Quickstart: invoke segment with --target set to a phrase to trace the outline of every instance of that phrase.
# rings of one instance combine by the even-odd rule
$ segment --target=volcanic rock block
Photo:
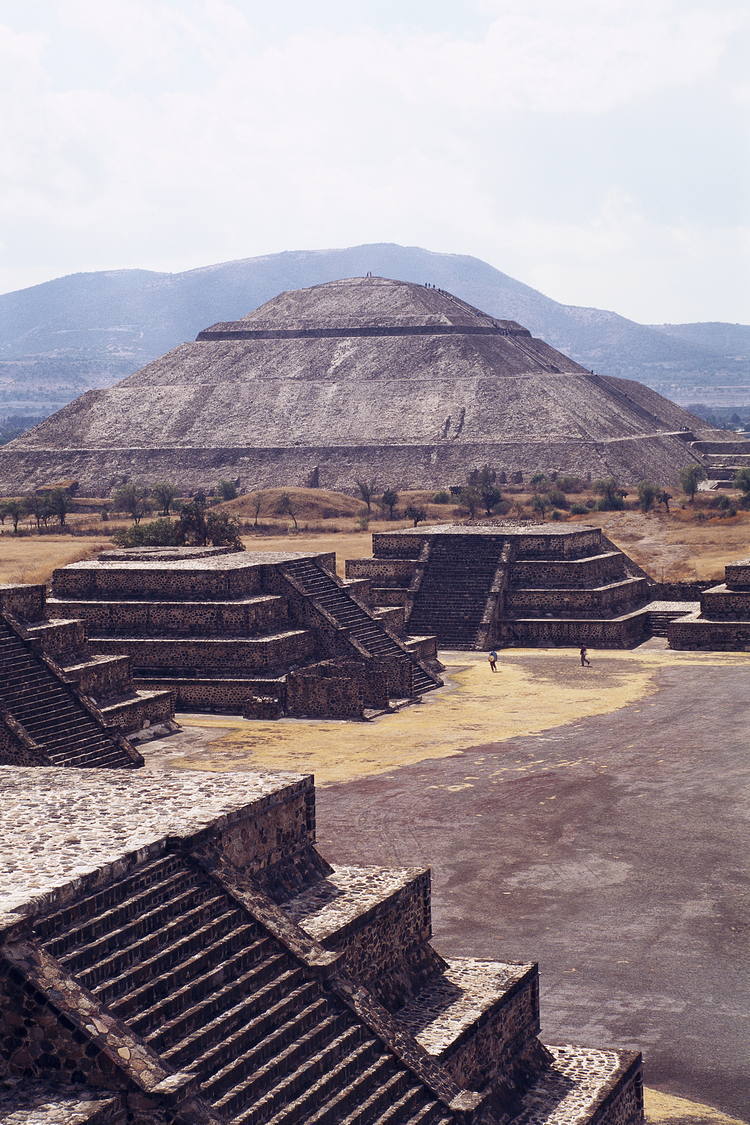
[[[135,1125],[221,1125],[324,1125],[641,1125],[640,1057],[636,1052],[544,1046],[539,1039],[538,968],[532,963],[444,960],[432,949],[429,871],[329,866],[315,847],[315,796],[312,778],[291,774],[249,773],[216,775],[190,771],[117,773],[0,768],[0,866],[13,873],[0,894],[0,1073],[7,1077],[0,1106],[22,1114],[44,1090],[48,1124],[126,1120]]]
[[[334,555],[307,555],[297,552],[248,552],[209,547],[136,549],[106,552],[96,560],[71,564],[54,572],[51,605],[59,614],[84,619],[96,652],[129,657],[141,688],[173,690],[181,710],[223,710],[258,717],[266,711],[319,717],[366,718],[370,712],[388,710],[392,700],[414,700],[441,684],[435,673],[332,573]],[[272,701],[259,709],[249,701],[259,698]]]
[[[443,291],[417,284],[365,276],[283,293],[237,322],[216,324],[111,388],[90,391],[0,450],[0,493],[10,494],[61,477],[78,479],[82,495],[107,495],[126,479],[147,483],[176,478],[187,489],[206,488],[222,477],[238,481],[242,490],[284,483],[353,490],[356,480],[375,478],[384,486],[434,488],[464,481],[469,470],[487,463],[507,472],[561,471],[584,476],[675,482],[685,464],[704,462],[691,440],[723,435],[641,384],[591,373],[513,321],[496,319]]]
[[[409,633],[434,633],[443,648],[486,649],[502,644],[541,645],[589,644],[607,648],[630,647],[649,636],[649,578],[598,529],[580,525],[500,523],[483,526],[443,525],[373,535],[373,558],[347,561],[347,576],[369,579],[375,605],[403,605]]]

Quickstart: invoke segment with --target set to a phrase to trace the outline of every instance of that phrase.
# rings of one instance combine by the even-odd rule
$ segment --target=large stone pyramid
[[[710,432],[699,420],[639,383],[593,374],[513,322],[494,319],[446,292],[429,286],[364,276],[282,293],[238,322],[216,324],[109,389],[89,391],[0,452],[0,494],[21,491],[62,478],[79,480],[82,494],[105,494],[127,478],[147,483],[170,478],[188,488],[205,487],[220,479],[239,479],[241,489],[282,484],[352,489],[357,478],[374,477],[384,486],[436,487],[463,481],[468,470],[486,463],[506,471],[560,470],[581,475],[674,481],[683,465],[701,457],[687,443]]]

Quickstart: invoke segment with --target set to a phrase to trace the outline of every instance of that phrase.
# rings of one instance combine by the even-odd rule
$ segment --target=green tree
[[[285,492],[280,497],[275,510],[277,515],[287,515],[292,519],[295,531],[298,529],[298,525],[294,508],[294,504],[289,493]]]
[[[536,491],[543,489],[547,481],[546,475],[542,472],[536,472],[531,476],[530,481],[532,488]]]
[[[620,486],[616,478],[610,477],[595,481],[593,485],[593,491],[601,497],[597,507],[602,511],[623,510],[626,493]]]
[[[366,504],[368,515],[370,514],[372,501],[376,494],[377,490],[377,482],[373,480],[357,480],[356,483],[361,498]]]
[[[531,504],[532,511],[538,513],[543,519],[549,505],[549,498],[546,494],[538,492],[532,497]]]
[[[386,488],[383,492],[381,498],[381,504],[383,508],[388,510],[389,515],[389,519],[393,520],[394,516],[394,511],[399,499],[399,495],[397,491],[392,488]]]
[[[496,486],[488,484],[483,486],[481,490],[481,498],[483,506],[487,515],[491,515],[492,511],[495,507],[502,499],[502,493]]]
[[[205,531],[206,539],[214,546],[230,546],[237,550],[244,550],[240,535],[240,525],[228,512],[209,511],[206,517],[206,526]]]
[[[476,487],[466,486],[461,489],[460,496],[462,502],[468,509],[469,515],[472,519],[475,517],[477,509],[481,502],[481,494]]]
[[[706,477],[705,469],[700,464],[692,464],[682,468],[680,472],[680,481],[682,489],[688,497],[690,503],[693,504],[695,495],[698,490],[699,482]]]
[[[163,516],[168,516],[173,502],[178,494],[178,488],[174,483],[163,481],[155,484],[152,488],[152,494],[158,505]]]
[[[233,481],[227,480],[223,480],[219,482],[216,491],[223,501],[229,501],[234,499],[237,497],[238,493],[237,487]]]
[[[648,481],[641,481],[637,486],[639,505],[642,512],[646,513],[650,511],[657,500],[660,493],[660,488]]]
[[[151,511],[151,498],[148,489],[130,481],[116,490],[113,497],[113,507],[115,511],[124,512],[130,515],[135,524],[139,524],[144,515]]]
[[[73,498],[67,490],[63,489],[55,489],[49,495],[48,499],[49,507],[52,513],[57,519],[61,529],[65,527],[66,517],[73,507]]]
[[[35,493],[24,502],[24,508],[26,513],[33,517],[36,523],[37,530],[40,530],[42,526],[46,527],[50,518],[54,515],[48,495]]]
[[[427,513],[424,508],[413,505],[409,505],[404,512],[404,516],[412,521],[414,527],[427,518]]]
[[[192,500],[182,505],[179,516],[178,525],[178,532],[180,539],[183,544],[202,546],[207,543],[206,503],[204,494],[197,494]]]
[[[5,516],[10,519],[13,526],[13,533],[18,534],[18,525],[24,513],[23,503],[15,499],[9,499],[4,504],[4,508]]]
[[[743,507],[750,507],[750,467],[743,467],[737,471],[734,482],[735,487],[743,493],[741,501]]]

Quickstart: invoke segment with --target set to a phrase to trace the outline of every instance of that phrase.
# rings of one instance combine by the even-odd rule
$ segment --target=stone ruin
[[[398,606],[372,612],[367,603],[367,582],[343,582],[336,576],[334,554],[247,552],[211,547],[135,549],[105,552],[97,560],[74,563],[55,571],[48,606],[58,615],[83,620],[95,653],[128,656],[140,689],[173,692],[180,710],[217,710],[242,713],[247,717],[273,718],[279,715],[363,719],[419,698],[440,685],[435,637],[416,637],[405,643],[394,630],[404,622]]]
[[[0,1118],[7,1125],[288,1125],[635,1125],[642,1121],[641,1056],[632,1051],[543,1044],[539,1037],[538,973],[535,963],[444,958],[431,946],[430,871],[329,865],[315,848],[315,796],[312,778],[289,774],[32,769],[0,767],[0,862],[5,873],[0,896]]]
[[[692,613],[681,616],[669,624],[667,632],[670,647],[674,649],[688,649],[750,651],[750,558],[725,566],[725,582],[712,586],[702,591],[700,595],[700,603]]]
[[[368,579],[374,605],[401,607],[409,632],[435,634],[442,648],[486,649],[502,645],[552,646],[585,644],[603,648],[629,648],[652,636],[654,617],[670,619],[682,610],[654,600],[654,584],[640,568],[601,533],[601,529],[579,525],[502,523],[487,526],[443,525],[373,534],[373,557],[346,561],[347,577]]]
[[[351,490],[359,478],[434,489],[465,480],[471,470],[487,463],[508,472],[559,472],[581,476],[676,482],[685,464],[704,465],[703,451],[690,443],[727,440],[727,436],[642,384],[588,371],[516,322],[496,318],[439,289],[375,276],[341,280],[281,294],[238,321],[217,323],[110,388],[89,391],[0,450],[0,495],[9,495],[62,478],[79,480],[81,496],[106,496],[126,480],[147,484],[177,479],[185,490],[205,489],[220,479],[238,480],[241,491],[284,484]]]
[[[44,585],[0,586],[0,763],[81,767],[135,767],[144,761],[131,742],[175,731],[173,694],[165,690],[139,690],[133,687],[129,659],[122,655],[92,655],[81,620],[49,616]]]

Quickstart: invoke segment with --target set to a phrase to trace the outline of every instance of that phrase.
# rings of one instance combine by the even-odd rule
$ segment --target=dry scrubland
[[[716,494],[699,494],[693,507],[675,495],[669,515],[658,509],[645,515],[639,511],[597,512],[565,517],[567,522],[601,525],[607,535],[656,579],[722,579],[724,565],[750,554],[750,512],[744,511],[722,519],[703,506]],[[219,506],[241,522],[245,546],[250,550],[336,551],[340,574],[346,559],[370,555],[372,531],[411,527],[411,521],[401,518],[390,521],[374,503],[369,519],[365,502],[351,495],[319,489],[279,488],[236,498]],[[130,522],[120,515],[103,523],[95,510],[105,502],[79,500],[82,510],[75,510],[67,516],[72,533],[14,536],[7,522],[0,535],[0,583],[47,581],[56,567],[94,555],[113,546],[108,536]],[[399,510],[411,504],[426,510],[428,523],[462,521],[467,513],[457,505],[432,503],[433,491],[413,490],[399,492]],[[517,507],[526,509],[532,494],[504,489],[504,495]],[[290,517],[275,514],[283,494],[289,494],[298,529]],[[585,492],[569,499],[580,502],[587,498]],[[256,495],[260,500],[260,510],[256,513]],[[258,530],[252,530],[257,518]]]

